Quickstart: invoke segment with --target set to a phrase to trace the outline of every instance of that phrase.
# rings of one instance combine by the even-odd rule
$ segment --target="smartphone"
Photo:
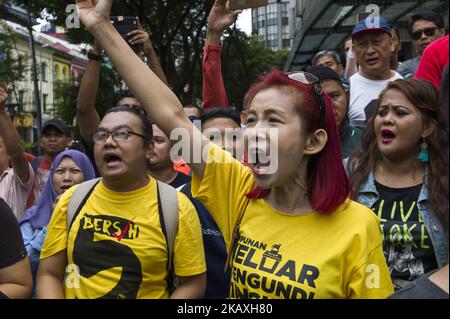
[[[122,16],[113,16],[111,17],[110,18],[111,22],[115,28],[120,34],[125,41],[126,41],[135,52],[139,52],[142,49],[141,46],[131,46],[129,42],[130,41],[132,37],[128,36],[129,31],[130,32],[138,29],[138,24],[137,19],[136,17]]]
[[[251,8],[255,8],[268,5],[268,1],[266,0],[229,0],[229,8],[231,11],[240,10]]]

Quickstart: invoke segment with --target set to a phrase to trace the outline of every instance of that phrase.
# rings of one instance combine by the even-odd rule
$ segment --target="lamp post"
[[[32,21],[30,9],[30,1],[27,1],[27,8],[28,24],[29,38],[29,42],[32,58],[32,75],[34,87],[35,102],[37,118],[37,136],[39,141],[41,137],[42,125],[42,116],[41,112],[40,93],[38,83],[38,76],[36,59],[35,46],[34,38],[33,36]],[[38,153],[40,153],[40,146],[38,146]]]

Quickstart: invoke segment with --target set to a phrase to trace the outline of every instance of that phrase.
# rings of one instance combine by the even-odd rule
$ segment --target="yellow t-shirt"
[[[167,298],[169,294],[167,284],[167,244],[159,221],[156,180],[151,179],[150,183],[144,187],[131,192],[119,193],[107,189],[102,182],[97,185],[74,220],[67,239],[66,211],[69,201],[77,186],[71,188],[62,196],[55,209],[48,227],[48,232],[41,253],[41,260],[67,249],[68,263],[64,287],[66,298]],[[200,274],[206,271],[201,230],[199,220],[194,207],[184,194],[178,193],[179,219],[179,226],[174,245],[174,271],[177,276],[191,276]]]
[[[211,144],[205,173],[202,181],[194,173],[192,181],[192,195],[201,201],[213,216],[223,235],[228,249],[230,245],[233,228],[239,213],[245,208],[245,213],[240,226],[240,235],[232,263],[230,290],[230,298],[385,298],[394,292],[382,248],[382,241],[377,217],[366,207],[355,202],[348,200],[329,217],[316,213],[298,216],[284,214],[270,207],[264,199],[248,200],[246,196],[254,186],[254,181],[250,170],[232,158],[230,154]]]

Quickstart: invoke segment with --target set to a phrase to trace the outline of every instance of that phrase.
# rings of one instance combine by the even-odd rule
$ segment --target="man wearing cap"
[[[347,158],[353,150],[360,145],[362,133],[362,127],[352,127],[349,122],[348,115],[349,96],[338,74],[330,68],[322,66],[315,66],[308,70],[308,72],[316,76],[320,81],[324,93],[328,95],[332,101],[334,106],[336,122],[339,131],[343,158]]]
[[[5,108],[5,103],[8,93],[6,84],[0,84],[0,196],[8,205],[12,210],[18,220],[26,209],[26,200],[32,188],[34,178],[34,174],[30,164],[28,162],[20,142],[20,137],[9,116]]]
[[[350,101],[349,112],[350,124],[354,126],[364,126],[366,121],[373,113],[376,101],[381,91],[386,87],[389,82],[404,78],[390,68],[390,59],[395,50],[395,46],[391,34],[391,29],[387,22],[384,18],[367,18],[359,22],[354,28],[352,33],[353,47],[359,67],[359,72],[353,75],[350,79]]]
[[[44,152],[43,156],[37,157],[31,164],[36,175],[33,194],[34,198],[35,203],[39,198],[44,189],[45,185],[47,181],[54,158],[68,147],[70,140],[70,133],[68,127],[63,121],[56,119],[51,119],[43,124],[42,134],[40,144]],[[29,203],[34,201],[30,200]]]

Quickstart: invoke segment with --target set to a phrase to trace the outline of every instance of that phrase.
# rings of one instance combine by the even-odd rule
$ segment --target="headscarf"
[[[53,176],[57,168],[65,157],[71,158],[81,170],[83,173],[85,181],[95,178],[95,173],[94,168],[88,157],[84,154],[76,150],[66,150],[57,155],[53,161],[49,176],[42,194],[37,203],[26,211],[21,219],[20,223],[29,222],[34,230],[41,229],[49,223],[53,210],[53,204],[58,195],[55,190],[53,183]]]

